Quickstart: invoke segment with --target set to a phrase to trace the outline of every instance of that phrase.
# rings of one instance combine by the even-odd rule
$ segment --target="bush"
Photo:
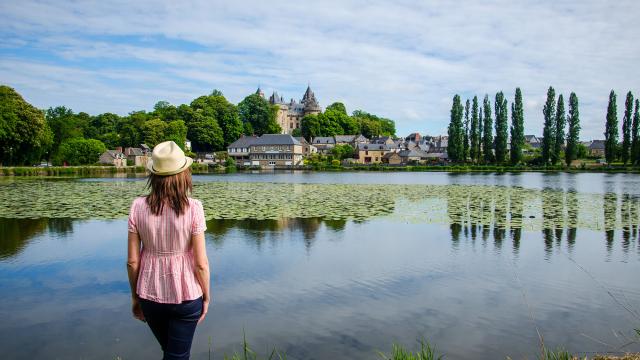
[[[54,157],[53,161],[55,165],[61,165],[66,162],[67,164],[72,166],[81,165],[93,164],[97,162],[101,154],[106,151],[106,147],[101,141],[93,139],[74,138],[65,141],[60,146],[57,153]]]

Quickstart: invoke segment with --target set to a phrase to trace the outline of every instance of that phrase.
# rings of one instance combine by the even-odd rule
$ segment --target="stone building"
[[[308,85],[302,99],[298,102],[292,98],[288,103],[284,101],[284,98],[274,91],[268,100],[270,104],[278,106],[278,111],[276,117],[276,122],[280,125],[283,134],[291,134],[296,129],[300,128],[302,118],[307,115],[320,113],[322,110],[313,92]],[[264,98],[264,94],[260,88],[257,89],[257,94]]]

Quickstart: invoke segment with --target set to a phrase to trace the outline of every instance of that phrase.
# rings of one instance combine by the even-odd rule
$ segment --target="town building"
[[[541,146],[541,138],[537,137],[534,135],[525,135],[525,143],[531,147],[535,149],[542,147]]]
[[[100,164],[107,165],[112,165],[118,167],[122,167],[127,166],[127,159],[126,155],[122,152],[121,148],[116,150],[108,150],[101,154],[98,161]]]
[[[228,156],[234,159],[237,165],[246,166],[251,166],[250,152],[250,148],[253,143],[258,139],[256,136],[248,136],[242,135],[239,139],[228,145],[227,150]]]
[[[143,149],[144,148],[126,147],[123,152],[127,159],[130,164],[136,166],[146,166],[149,159],[150,154]]]
[[[317,148],[318,152],[323,154],[327,154],[335,147],[336,143],[335,138],[331,136],[332,137],[318,137],[312,138],[311,143],[311,144]]]
[[[605,140],[593,140],[589,146],[588,145],[589,154],[590,156],[595,157],[604,157],[605,155]]]
[[[282,134],[290,134],[296,129],[300,129],[302,118],[307,115],[317,114],[322,111],[313,91],[308,86],[301,100],[298,102],[292,98],[289,102],[285,102],[283,97],[274,91],[268,100],[271,105],[276,105],[278,109],[276,116],[276,120],[282,130]],[[255,92],[259,95],[264,98],[264,94],[260,88]]]
[[[362,144],[358,144],[357,149],[358,158],[357,159],[358,163],[365,164],[381,163],[384,155],[389,152],[388,145],[383,143],[384,144],[379,144],[371,143],[369,144],[366,143]]]
[[[251,166],[259,166],[264,168],[273,167],[282,167],[303,165],[303,145],[289,134],[264,134],[250,144],[250,156]]]
[[[317,148],[309,143],[304,137],[295,137],[295,139],[299,141],[302,145],[303,149],[303,154],[304,156],[308,156],[310,155],[318,152]]]

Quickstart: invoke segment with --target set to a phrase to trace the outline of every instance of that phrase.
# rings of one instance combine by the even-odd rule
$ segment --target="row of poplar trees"
[[[618,126],[616,96],[615,92],[611,90],[609,97],[605,129],[605,156],[607,163],[611,163],[618,159],[625,164],[630,163],[636,165],[640,165],[640,114],[639,112],[640,102],[637,98],[635,101],[635,111],[634,108],[634,96],[630,90],[627,94],[625,104],[625,109],[623,117],[622,130],[623,135],[621,144],[618,143]]]
[[[523,150],[525,146],[524,123],[524,109],[521,89],[516,88],[514,101],[511,105],[511,126],[509,126],[508,103],[502,91],[496,94],[493,108],[495,116],[492,116],[492,107],[488,95],[485,95],[481,108],[476,95],[471,101],[467,99],[464,107],[458,94],[454,96],[451,112],[451,119],[448,130],[448,155],[450,160],[454,162],[463,162],[470,161],[477,164],[508,164],[517,165],[523,162]],[[576,158],[580,129],[579,120],[578,99],[574,92],[570,94],[568,117],[565,113],[563,95],[559,96],[556,104],[555,91],[551,86],[548,92],[547,102],[544,109],[545,125],[542,160],[544,164],[557,164],[560,160],[566,135],[567,145],[565,151],[565,161],[568,165]],[[568,130],[565,136],[565,127],[568,122]]]

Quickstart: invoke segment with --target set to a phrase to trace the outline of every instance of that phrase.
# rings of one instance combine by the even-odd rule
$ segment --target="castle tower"
[[[310,88],[310,86],[308,86],[303,97],[301,102],[303,105],[304,111],[304,115],[317,114],[321,112],[320,106],[313,92]]]
[[[260,86],[259,86],[256,91],[256,94],[260,96],[262,98],[266,97],[264,96],[264,92],[262,90]]]

